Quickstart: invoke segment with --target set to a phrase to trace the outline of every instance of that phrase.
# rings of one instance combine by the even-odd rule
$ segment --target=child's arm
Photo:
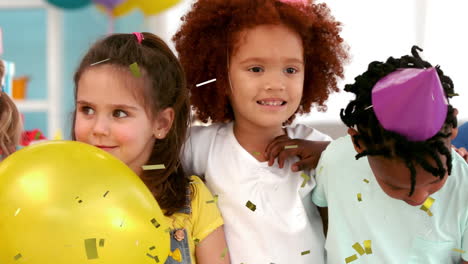
[[[318,207],[319,213],[320,213],[323,224],[323,229],[325,237],[327,236],[328,226],[328,207]]]
[[[269,166],[273,165],[276,158],[278,158],[278,163],[280,168],[283,168],[285,160],[290,157],[297,156],[301,159],[292,165],[292,171],[297,172],[297,171],[313,169],[317,166],[318,161],[320,158],[321,154],[326,148],[330,142],[328,141],[312,141],[301,139],[290,139],[287,135],[283,135],[274,139],[267,147],[265,151],[265,155],[269,161]],[[286,148],[286,146],[294,146],[294,148]]]
[[[220,226],[197,245],[195,253],[196,255],[197,263],[204,264],[230,264],[230,258],[228,250],[223,226]]]
[[[217,196],[213,196],[201,180],[197,177],[192,177],[193,180],[192,184],[194,188],[194,197],[192,201],[192,211],[191,220],[193,224],[192,238],[198,240],[195,247],[196,262],[200,264],[225,264],[230,263],[230,256],[227,249],[227,244],[225,236],[222,217],[217,205]]]

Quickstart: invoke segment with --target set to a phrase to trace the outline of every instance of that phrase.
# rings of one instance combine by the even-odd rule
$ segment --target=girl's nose
[[[265,90],[277,90],[282,91],[286,89],[286,86],[284,78],[285,78],[282,73],[272,73],[266,75],[265,86]]]
[[[110,129],[110,122],[107,117],[103,116],[100,116],[96,118],[93,128],[93,134],[96,135],[101,136],[105,136],[109,134]]]

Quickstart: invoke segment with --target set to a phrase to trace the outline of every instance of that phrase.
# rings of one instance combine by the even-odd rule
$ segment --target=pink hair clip
[[[138,32],[133,32],[133,33],[136,37],[139,44],[141,44],[142,40],[144,40],[144,37],[142,33]]]

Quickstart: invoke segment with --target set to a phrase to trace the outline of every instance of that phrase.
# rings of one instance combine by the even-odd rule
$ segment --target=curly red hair
[[[229,86],[228,71],[228,58],[235,51],[239,33],[244,30],[253,28],[260,25],[271,24],[276,25],[281,24],[290,28],[299,34],[303,42],[305,66],[305,76],[303,94],[300,105],[296,113],[305,113],[310,112],[313,103],[325,110],[324,102],[328,99],[330,93],[338,91],[337,84],[338,77],[343,78],[343,65],[348,57],[348,49],[340,35],[341,23],[336,21],[325,4],[284,3],[278,0],[198,0],[192,7],[191,11],[182,18],[183,24],[173,39],[181,63],[186,73],[188,86],[191,91],[191,103],[195,109],[197,118],[203,122],[225,122],[234,120],[233,112],[228,97]],[[196,84],[216,78],[216,82],[196,88]],[[294,114],[289,121],[293,120]]]

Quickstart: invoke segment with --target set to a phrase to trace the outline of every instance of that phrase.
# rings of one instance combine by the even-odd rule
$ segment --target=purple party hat
[[[372,102],[374,111],[380,123],[384,129],[394,132],[406,137],[409,141],[423,141],[432,137],[438,133],[442,127],[445,121],[448,109],[448,102],[445,96],[442,85],[435,68],[422,69],[416,68],[404,68],[391,73],[377,82],[372,91]]]

